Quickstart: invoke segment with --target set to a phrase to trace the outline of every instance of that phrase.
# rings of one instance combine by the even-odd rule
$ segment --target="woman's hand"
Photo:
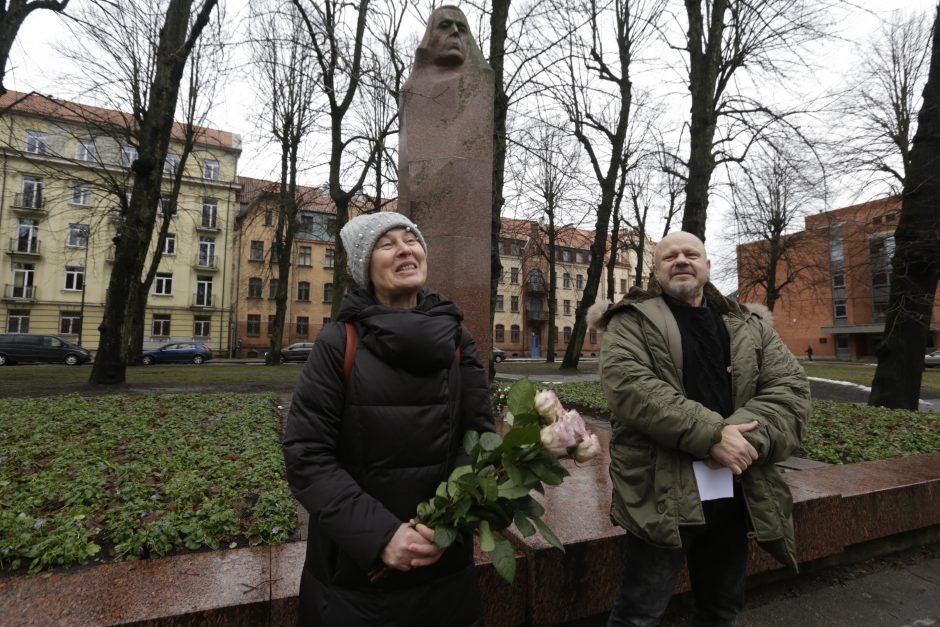
[[[383,550],[380,557],[383,563],[392,568],[402,571],[408,571],[414,568],[431,565],[439,560],[443,552],[434,542],[434,530],[422,524],[418,524],[414,527],[410,526],[415,523],[411,521],[401,525]]]

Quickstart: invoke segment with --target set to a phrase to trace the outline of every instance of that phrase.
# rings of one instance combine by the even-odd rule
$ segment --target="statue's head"
[[[485,66],[486,63],[470,31],[468,21],[461,9],[452,5],[444,5],[434,10],[430,15],[424,35],[417,49],[415,59],[415,69],[435,67],[444,70],[463,72],[466,67]]]
[[[469,49],[469,41],[471,37],[466,17],[460,9],[455,6],[445,5],[434,10],[430,17],[424,41],[430,54],[432,63],[436,65],[450,67],[461,65],[465,62]]]

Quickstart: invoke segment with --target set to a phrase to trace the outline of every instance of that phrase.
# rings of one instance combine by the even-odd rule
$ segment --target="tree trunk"
[[[904,187],[901,214],[895,236],[895,252],[892,262],[891,292],[883,342],[878,350],[878,363],[869,400],[870,405],[917,410],[923,370],[923,359],[940,270],[940,152],[940,3],[933,27],[931,60],[922,107],[918,117],[918,128],[912,144],[910,169]]]
[[[60,13],[64,11],[69,0],[34,2],[26,0],[11,0],[4,10],[0,7],[0,59],[0,96],[6,94],[7,90],[4,85],[4,81],[9,55],[20,28],[31,12],[38,9],[47,9]]]

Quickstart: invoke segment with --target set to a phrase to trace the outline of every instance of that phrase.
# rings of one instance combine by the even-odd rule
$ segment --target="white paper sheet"
[[[702,461],[693,461],[693,469],[701,500],[703,501],[733,497],[733,474],[730,468],[723,467],[716,469],[711,469]]]

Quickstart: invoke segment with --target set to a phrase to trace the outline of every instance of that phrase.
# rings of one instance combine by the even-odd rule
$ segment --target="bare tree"
[[[125,379],[128,349],[141,307],[139,301],[143,271],[153,235],[164,182],[164,169],[185,70],[199,38],[209,21],[218,0],[207,0],[195,6],[192,0],[169,0],[162,13],[157,37],[151,40],[157,45],[150,65],[138,68],[130,74],[116,77],[114,81],[137,86],[131,92],[131,115],[138,139],[136,159],[132,163],[133,181],[127,209],[116,238],[115,262],[108,287],[103,319],[100,327],[101,339],[90,379],[91,383],[103,384],[122,383]],[[100,9],[110,11],[116,18],[127,5],[101,1]],[[129,55],[122,56],[125,50],[113,48],[111,52],[126,66],[133,65],[136,57]]]
[[[333,317],[337,314],[348,283],[347,258],[339,233],[349,218],[350,204],[361,197],[363,187],[376,161],[384,154],[386,138],[396,129],[397,111],[386,119],[385,126],[368,136],[348,131],[347,118],[363,83],[364,76],[374,68],[365,67],[365,44],[368,24],[375,16],[368,0],[353,4],[337,0],[314,2],[310,0],[292,0],[305,25],[307,33],[306,45],[312,48],[320,81],[320,90],[327,103],[325,107],[329,121],[329,186],[331,198],[336,208],[337,221],[336,225],[333,291]],[[375,38],[392,54],[396,50],[399,30],[397,26]],[[385,5],[386,10],[396,6],[403,14],[407,3]],[[393,19],[387,24],[398,25],[400,21]]]
[[[776,111],[740,85],[752,85],[761,77],[783,78],[788,63],[799,62],[798,50],[805,44],[820,37],[828,18],[828,2],[813,0],[686,0],[687,36],[682,48],[688,55],[688,86],[691,97],[691,110],[684,213],[682,229],[705,239],[706,218],[713,172],[718,165],[742,162],[751,146],[775,127],[784,126],[793,134],[799,135],[798,127],[789,121],[796,111]],[[745,80],[745,72],[750,73],[750,81]]]
[[[587,14],[581,15],[574,7],[556,8],[568,12],[565,24],[585,24],[566,39],[559,65],[563,70],[556,73],[557,81],[552,87],[552,93],[567,118],[574,136],[581,145],[600,192],[595,207],[596,220],[586,285],[576,310],[575,322],[561,368],[577,368],[586,330],[586,313],[597,297],[607,249],[610,221],[623,169],[634,94],[630,71],[637,50],[655,29],[655,22],[665,5],[664,0],[637,2],[615,0],[603,6],[592,3],[583,7]]]
[[[252,58],[259,101],[264,108],[263,117],[268,135],[278,148],[280,157],[278,185],[269,194],[277,210],[271,253],[271,266],[277,266],[277,289],[275,295],[275,316],[271,334],[271,350],[266,354],[267,365],[278,365],[290,288],[291,255],[299,223],[300,200],[298,196],[298,177],[301,146],[315,128],[317,112],[314,106],[314,97],[317,86],[316,77],[309,73],[315,64],[312,52],[303,42],[304,25],[295,6],[286,0],[275,0],[264,7],[252,6],[251,21],[253,25]]]
[[[883,24],[875,36],[860,49],[860,62],[858,66],[858,85],[848,93],[849,103],[837,110],[841,128],[845,129],[838,147],[846,173],[857,176],[860,171],[869,173],[875,183],[886,184],[891,194],[899,194],[903,188],[910,165],[912,140],[929,58],[930,46],[930,22],[926,12],[904,13],[894,12]]]
[[[0,5],[0,96],[7,93],[4,82],[9,55],[20,28],[27,17],[34,11],[44,9],[59,13],[63,13],[70,0],[4,0]]]
[[[821,182],[815,174],[815,163],[807,163],[790,154],[771,150],[763,152],[748,169],[741,172],[740,179],[732,188],[734,228],[738,246],[738,271],[740,299],[753,300],[761,295],[768,310],[773,311],[786,287],[798,281],[802,284],[811,285],[816,282],[819,273],[828,271],[828,267],[820,268],[820,260],[809,254],[807,238],[813,238],[812,234],[801,230],[803,218],[824,195]]]
[[[917,409],[923,369],[923,355],[940,272],[940,141],[940,3],[937,4],[932,31],[932,44],[929,68],[905,181],[900,219],[895,235],[895,252],[892,262],[891,285],[884,339],[878,350],[878,363],[869,400],[870,405],[898,408]]]

